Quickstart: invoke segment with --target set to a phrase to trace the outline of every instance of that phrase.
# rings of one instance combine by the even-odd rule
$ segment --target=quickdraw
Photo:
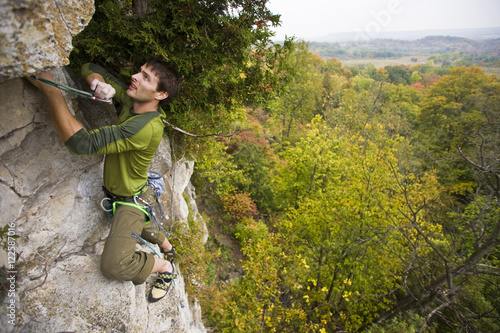
[[[160,202],[159,198],[163,193],[164,185],[163,180],[160,174],[151,170],[148,173],[148,184],[153,191],[156,205],[152,206],[145,202],[142,198],[138,197],[139,199],[149,207],[149,213],[150,219],[154,222],[151,226],[156,225],[165,235],[170,236],[170,233],[164,229],[162,220],[168,221],[169,216],[165,212]]]
[[[102,99],[95,96],[91,93],[73,88],[71,87],[56,83],[46,79],[40,77],[34,76],[33,77],[33,78],[40,81],[44,83],[55,87],[65,92],[77,95],[78,96],[98,101],[104,102],[110,104],[112,103],[112,99]]]

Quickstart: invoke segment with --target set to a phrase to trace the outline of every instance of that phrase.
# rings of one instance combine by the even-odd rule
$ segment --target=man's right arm
[[[102,67],[98,65],[91,63],[87,63],[82,66],[81,71],[81,75],[86,81],[89,85],[92,90],[95,90],[95,95],[100,98],[108,99],[110,95],[121,103],[123,103],[124,99],[128,97],[125,92],[126,90],[126,86]]]
[[[111,85],[106,83],[104,79],[101,75],[97,73],[92,73],[94,74],[89,75],[86,80],[90,87],[90,89],[94,92],[94,96],[102,99],[109,100],[114,97],[116,91]]]

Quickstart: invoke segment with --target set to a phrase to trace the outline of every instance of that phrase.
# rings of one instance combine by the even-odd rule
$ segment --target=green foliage
[[[292,332],[298,329],[305,332],[332,331],[341,327],[351,331],[355,331],[373,320],[378,312],[388,309],[391,302],[390,291],[398,285],[399,275],[394,273],[402,270],[400,256],[404,255],[404,245],[397,233],[391,233],[391,229],[406,224],[406,220],[397,209],[405,198],[396,196],[398,186],[390,165],[396,162],[387,145],[381,150],[374,144],[358,138],[343,138],[327,127],[324,121],[317,116],[308,128],[306,136],[294,146],[282,152],[284,162],[278,175],[276,188],[284,190],[280,195],[282,204],[289,213],[276,224],[280,237],[270,234],[263,223],[247,220],[237,225],[237,234],[243,245],[243,250],[247,258],[243,264],[247,272],[246,277],[232,286],[229,293],[234,300],[214,318],[223,331],[251,331],[261,329]],[[417,201],[421,193],[430,194],[424,187],[415,185],[411,193]],[[395,140],[392,149],[397,147]],[[386,244],[387,248],[379,245]]]
[[[315,332],[318,326],[312,323],[307,323],[304,311],[295,304],[300,304],[301,300],[293,299],[290,294],[281,293],[282,276],[290,273],[285,268],[295,266],[297,258],[288,257],[282,250],[279,244],[280,237],[266,231],[267,227],[259,222],[247,222],[239,224],[239,231],[243,246],[242,250],[246,257],[243,267],[246,273],[241,279],[226,288],[223,292],[225,301],[222,307],[211,308],[208,314],[211,326],[219,332],[256,332],[260,331],[269,332],[295,332],[299,330],[303,332]]]
[[[196,220],[190,219],[187,226],[181,224],[177,224],[172,232],[173,238],[172,243],[177,244],[176,248],[177,256],[176,263],[179,264],[185,281],[186,291],[191,297],[197,296],[203,299],[210,297],[209,292],[207,287],[213,279],[213,275],[211,271],[211,266],[216,259],[220,254],[219,250],[212,252],[206,250],[203,241],[205,230],[203,227],[203,220]]]
[[[494,317],[498,318],[499,314],[498,301],[500,294],[498,288],[493,287],[492,282],[497,284],[500,280],[498,277],[491,282],[487,282],[480,278],[473,277],[471,283],[464,287],[463,293],[460,296],[460,302],[469,309],[471,309],[475,315],[472,321],[477,330],[481,332],[495,332],[500,330],[500,323],[497,321],[492,321],[487,317]],[[441,323],[441,330],[445,325]]]
[[[237,189],[236,184],[248,184],[248,180],[244,175],[242,170],[238,170],[236,165],[231,161],[232,157],[224,153],[226,148],[221,141],[207,140],[198,146],[198,148],[194,153],[197,157],[199,161],[195,166],[195,183],[203,193],[209,193],[221,198],[227,195],[235,193]]]
[[[419,315],[412,313],[407,313],[404,317],[398,316],[394,318],[387,322],[380,324],[376,324],[365,330],[363,330],[363,333],[403,333],[401,332],[410,333],[419,333],[422,325],[423,319]],[[434,333],[435,329],[427,327],[424,333]]]
[[[7,249],[7,245],[8,235],[9,224],[7,224],[2,228],[0,228],[0,244],[3,249]]]
[[[386,66],[385,68],[389,75],[389,78],[390,82],[396,85],[401,84],[406,85],[410,83],[410,73],[407,69],[402,67],[403,66]]]
[[[360,92],[364,90],[368,90],[371,88],[375,81],[374,79],[365,77],[361,75],[358,75],[354,77],[353,82],[353,88],[358,92]]]
[[[275,186],[281,207],[283,208],[296,206],[300,201],[321,190],[328,185],[322,175],[326,173],[334,174],[334,170],[337,160],[336,156],[337,144],[332,134],[327,131],[324,123],[318,115],[313,121],[306,137],[303,137],[296,145],[285,150],[280,154],[283,161],[278,167],[278,171],[275,180]]]
[[[421,80],[422,80],[422,76],[416,71],[414,71],[411,76],[410,79],[410,83],[414,84],[415,83]]]
[[[440,174],[442,181],[453,187],[455,192],[462,193],[468,187],[473,186],[474,178],[468,171],[469,167],[460,154],[459,149],[471,159],[477,161],[483,160],[485,164],[490,164],[498,152],[496,147],[498,123],[500,112],[500,102],[498,98],[500,91],[500,84],[495,77],[486,75],[477,67],[458,67],[453,69],[449,75],[445,75],[435,84],[431,88],[422,101],[418,122],[419,141],[425,143],[420,154],[426,157],[428,162],[432,167],[436,168],[436,161],[448,161],[440,164]]]
[[[257,206],[259,212],[263,214],[268,214],[275,210],[273,190],[271,183],[270,173],[275,162],[274,153],[269,143],[266,138],[268,137],[267,130],[262,126],[271,118],[267,115],[265,115],[261,109],[249,110],[247,116],[247,120],[241,125],[247,129],[225,141],[224,142],[227,147],[226,151],[231,157],[231,161],[244,176],[247,182],[240,182],[235,184],[239,192],[248,192],[250,196]]]
[[[401,210],[409,190],[414,201],[422,201],[425,196],[432,197],[436,195],[432,183],[428,188],[416,181],[411,190],[400,188],[392,166],[399,164],[394,154],[399,147],[398,140],[378,140],[381,145],[356,135],[346,136],[328,128],[323,120],[315,119],[301,141],[281,154],[285,162],[279,174],[276,187],[283,190],[282,195],[287,214],[277,225],[280,233],[285,235],[291,253],[301,255],[308,268],[304,270],[296,269],[296,280],[310,283],[309,287],[295,291],[294,297],[307,300],[302,306],[311,321],[317,323],[326,319],[327,325],[340,326],[350,331],[356,331],[376,318],[377,313],[388,310],[394,299],[391,295],[399,283],[405,257],[411,254],[404,249],[407,245],[396,230],[409,223]],[[368,137],[380,135],[378,127],[372,124],[373,132]],[[337,321],[333,323],[329,317],[331,313],[336,314]]]
[[[74,39],[75,50],[71,56],[72,64],[77,68],[83,63],[91,60],[104,66],[127,81],[130,75],[152,55],[163,57],[175,65],[183,77],[183,86],[180,96],[170,106],[171,116],[177,125],[188,131],[200,134],[225,129],[234,119],[234,111],[244,102],[257,101],[280,89],[286,78],[289,69],[283,67],[283,61],[292,46],[291,41],[285,41],[284,46],[270,43],[271,32],[269,28],[278,24],[279,16],[271,13],[266,7],[267,0],[212,1],[208,2],[193,0],[171,1],[155,0],[131,2],[118,2],[111,0],[98,0],[96,4],[96,13],[86,29]],[[134,5],[145,5],[147,10],[141,11]]]
[[[318,114],[323,114],[328,106],[324,103],[335,103],[338,98],[335,91],[345,84],[346,77],[350,76],[350,72],[344,70],[339,62],[334,59],[325,61],[318,56],[310,52],[307,48],[307,44],[302,42],[298,46],[297,50],[289,60],[289,65],[295,68],[296,72],[294,78],[287,86],[285,90],[276,94],[275,98],[272,102],[267,104],[267,109],[270,115],[276,118],[276,127],[272,133],[284,141],[292,143],[296,141],[303,125],[311,121]]]
[[[269,238],[269,232],[268,228],[266,224],[260,220],[255,220],[251,218],[243,219],[237,225],[235,234],[237,239],[245,245],[249,243],[257,242],[258,243],[263,240]]]
[[[385,69],[376,73],[377,81],[360,74],[351,80],[353,89],[345,89],[340,96],[338,105],[330,108],[325,113],[325,119],[331,127],[336,127],[342,130],[358,133],[373,140],[378,140],[376,133],[386,133],[390,135],[398,135],[406,137],[412,137],[413,128],[419,109],[418,105],[422,96],[420,91],[408,86],[400,85],[396,86],[385,82]],[[384,136],[380,137],[384,140]]]

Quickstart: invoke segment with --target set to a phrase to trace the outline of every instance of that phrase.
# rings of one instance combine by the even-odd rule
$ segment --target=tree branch
[[[189,136],[198,138],[214,136],[225,137],[231,137],[238,134],[242,132],[241,130],[230,134],[221,134],[221,132],[211,134],[203,135],[196,135],[183,130],[175,126],[164,120],[163,119],[163,123],[166,125],[179,132]]]
[[[499,218],[492,232],[482,245],[478,247],[476,251],[469,256],[462,264],[450,269],[450,271],[445,273],[433,280],[418,292],[412,293],[409,290],[410,295],[398,301],[396,305],[392,309],[387,312],[382,314],[377,321],[378,322],[394,317],[398,313],[404,312],[410,309],[426,305],[434,301],[434,293],[447,283],[450,272],[454,278],[455,277],[467,274],[473,269],[478,266],[480,260],[498,245],[500,245],[500,218]],[[455,287],[457,291],[460,287]]]
[[[419,333],[423,333],[424,331],[427,326],[427,324],[434,315],[444,308],[449,306],[451,304],[449,303],[443,303],[435,309],[427,316],[422,325],[419,331]]]

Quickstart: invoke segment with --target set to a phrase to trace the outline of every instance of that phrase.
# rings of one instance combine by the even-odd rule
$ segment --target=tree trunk
[[[143,0],[132,0],[132,2],[134,10],[135,15],[140,17],[144,16],[148,13],[152,11],[150,6],[149,6],[147,1]]]

